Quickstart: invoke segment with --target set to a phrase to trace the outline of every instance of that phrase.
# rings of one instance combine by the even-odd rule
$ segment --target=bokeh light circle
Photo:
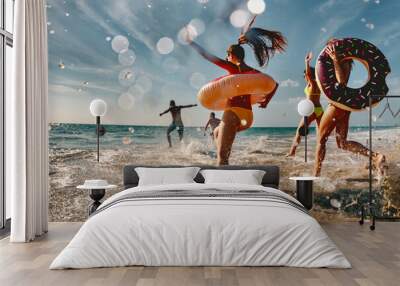
[[[133,108],[135,101],[134,97],[129,93],[124,93],[120,95],[118,99],[118,104],[121,109],[126,110],[130,110]]]
[[[135,81],[136,75],[132,68],[126,68],[119,73],[119,83],[123,86],[131,86]]]
[[[128,49],[129,50],[125,50],[119,53],[118,58],[119,63],[124,66],[128,66],[132,65],[135,61],[136,59],[136,55],[133,51]]]
[[[162,64],[163,70],[167,73],[173,73],[177,72],[180,68],[181,67],[179,61],[175,58],[173,57],[169,57],[165,59]]]
[[[197,36],[201,34],[205,31],[205,25],[203,21],[197,18],[193,18],[189,23],[188,26],[195,30]]]
[[[245,10],[239,9],[237,10],[235,10],[230,16],[230,21],[233,26],[237,28],[241,28],[245,26],[248,23],[251,16],[249,12]]]
[[[174,41],[170,38],[167,37],[163,37],[159,39],[156,45],[157,51],[161,54],[168,54],[172,52],[174,48]]]
[[[126,37],[121,35],[117,35],[112,39],[111,44],[112,49],[117,53],[120,53],[126,50],[128,50],[129,45],[129,41]]]
[[[260,14],[264,12],[266,7],[264,0],[250,0],[247,2],[247,6],[250,12],[254,14]]]
[[[135,86],[136,86],[142,89],[144,93],[145,93],[149,92],[152,88],[152,81],[148,76],[144,75],[140,75],[137,79],[136,82]]]
[[[206,82],[206,79],[204,75],[198,72],[194,72],[190,77],[190,84],[194,89],[198,89],[202,87]]]
[[[189,44],[188,39],[193,40],[198,36],[196,29],[192,26],[188,25],[184,27],[178,32],[178,33],[177,37],[180,44],[184,45],[188,45]]]
[[[137,84],[133,85],[129,88],[129,93],[133,95],[136,101],[137,100],[142,100],[144,97],[145,93],[143,89],[140,85],[135,85]]]

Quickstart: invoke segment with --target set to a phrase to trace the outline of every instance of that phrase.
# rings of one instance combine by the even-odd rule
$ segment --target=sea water
[[[171,133],[173,148],[169,148],[166,136],[168,126],[104,125],[106,132],[100,139],[100,163],[96,161],[97,149],[96,125],[87,124],[50,124],[49,136],[50,148],[50,160],[51,202],[53,206],[66,205],[65,198],[71,197],[71,190],[88,178],[103,178],[115,184],[122,184],[122,167],[128,164],[155,165],[216,165],[216,147],[211,136],[200,127],[185,127],[184,138],[180,143],[177,131]],[[337,148],[334,131],[328,142],[326,156],[323,165],[321,178],[314,182],[314,216],[321,220],[326,217],[330,220],[332,215],[338,218],[357,215],[359,208],[358,202],[367,202],[368,196],[368,158]],[[304,139],[298,147],[296,157],[285,157],[289,150],[296,131],[295,127],[254,127],[237,134],[232,150],[229,163],[233,165],[278,165],[281,170],[280,189],[294,194],[296,184],[288,179],[292,176],[312,175],[315,155],[316,136],[315,129],[311,127],[308,139],[308,162],[304,162]],[[387,187],[374,179],[374,193],[379,210],[383,211],[387,200],[383,197],[390,197],[392,207],[385,214],[396,214],[400,206],[400,127],[373,127],[373,150],[385,154],[390,166]],[[368,146],[368,127],[350,127],[348,139]],[[65,220],[68,215],[68,208],[54,216],[53,220]]]
[[[152,145],[167,144],[166,134],[168,126],[147,126],[125,125],[103,125],[106,130],[106,134],[100,138],[102,148],[114,148],[127,147],[130,145]],[[49,140],[50,148],[83,149],[90,149],[95,147],[97,143],[96,130],[96,125],[92,124],[53,123],[49,125]],[[283,141],[290,142],[296,132],[296,127],[253,127],[237,134],[236,142],[252,142],[256,144],[260,138],[266,137],[270,140],[278,142],[278,143]],[[184,137],[186,141],[191,141],[208,142],[210,129],[205,133],[203,128],[197,127],[185,127],[184,132]],[[350,127],[349,134],[359,134],[364,142],[367,138],[368,127]],[[400,127],[380,126],[374,128],[374,133],[378,130],[384,131],[385,130],[398,129]],[[310,138],[315,137],[315,128],[310,126]],[[172,132],[171,135],[175,140],[178,132]]]

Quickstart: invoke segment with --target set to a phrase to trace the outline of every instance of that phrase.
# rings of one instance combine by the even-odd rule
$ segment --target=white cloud
[[[335,17],[329,18],[325,24],[324,23],[324,27],[327,27],[326,32],[321,35],[318,39],[314,46],[313,50],[320,50],[326,43],[329,39],[334,37],[341,28],[358,16],[358,15],[359,14],[355,13],[353,14],[358,14],[356,15],[338,15]]]
[[[376,26],[372,23],[368,23],[364,26],[367,26],[365,27],[371,30],[373,30],[375,27]]]
[[[132,10],[132,6],[129,5],[128,1],[114,1],[103,10],[108,19],[101,15],[96,11],[101,11],[98,6],[95,8],[88,3],[95,3],[82,0],[78,0],[77,3],[79,10],[85,14],[87,18],[94,22],[104,29],[105,33],[111,35],[115,36],[121,33],[113,27],[120,25],[120,26],[124,27],[124,31],[140,42],[147,46],[150,50],[154,50],[154,43],[149,36],[148,31],[144,31],[146,26],[136,15]],[[143,14],[142,12],[137,14]],[[148,23],[151,21],[145,21]],[[112,22],[112,25],[108,24]]]
[[[300,85],[298,81],[294,80],[293,80],[289,78],[289,79],[284,80],[280,82],[280,87],[287,87],[291,88],[298,87]]]
[[[130,35],[140,42],[144,44],[148,48],[153,51],[155,51],[155,41],[149,36],[152,34],[158,34],[155,27],[149,27],[143,24],[145,19],[139,19],[141,17],[137,15],[150,16],[151,18],[151,14],[146,14],[142,11],[141,13],[134,13],[132,10],[132,5],[129,5],[128,1],[113,1],[112,5],[107,10],[108,15],[112,22],[118,24],[122,25]],[[147,19],[146,23],[148,25],[154,21]],[[152,33],[148,33],[151,29]],[[162,26],[158,27],[162,29]],[[135,12],[137,12],[137,8]]]
[[[49,93],[52,95],[78,95],[79,93],[78,88],[73,87],[60,84],[49,84]]]
[[[335,5],[337,1],[335,0],[328,0],[326,1],[317,7],[317,11],[321,13],[324,13]]]
[[[316,13],[321,15],[325,20],[322,25],[326,30],[317,40],[314,45],[313,50],[320,50],[326,43],[329,39],[335,37],[340,30],[346,25],[354,20],[360,18],[360,14],[364,11],[365,7],[361,3],[357,1],[339,0],[327,0],[318,6],[315,10]]]
[[[80,11],[86,14],[87,18],[92,20],[105,30],[106,34],[117,35],[119,31],[117,31],[109,25],[107,21],[96,12],[98,10],[88,5],[89,2],[85,0],[77,0],[76,4]]]
[[[94,75],[107,75],[109,76],[115,74],[115,71],[119,69],[120,67],[117,65],[116,65],[112,67],[104,68],[96,67],[85,65],[78,65],[74,64],[67,67],[70,70],[76,72],[84,73],[88,73]]]
[[[76,79],[73,79],[65,77],[55,77],[53,76],[50,84],[49,85],[49,91],[51,95],[72,95],[80,93],[78,89],[81,89],[81,93],[86,95],[90,95],[90,93],[102,93],[111,95],[115,95],[120,92],[113,87],[108,85],[108,83],[99,81],[93,82],[88,82],[88,84],[84,84],[84,81]]]
[[[381,25],[377,28],[376,33],[377,31],[376,36],[371,39],[371,43],[372,42],[379,46],[382,44],[386,46],[390,46],[391,43],[395,40],[399,39],[400,37],[400,31],[399,29],[400,23],[399,21],[395,21],[388,25]],[[393,50],[397,51],[400,50],[396,47],[398,46],[393,46]]]
[[[299,97],[300,96],[296,97],[291,97],[285,102],[291,105],[299,103],[299,102],[305,98],[303,95],[303,97]]]

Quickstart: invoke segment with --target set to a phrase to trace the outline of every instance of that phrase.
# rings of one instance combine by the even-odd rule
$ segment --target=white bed
[[[327,235],[316,220],[302,210],[294,198],[276,189],[262,186],[231,184],[204,184],[192,183],[184,184],[134,187],[114,195],[103,203],[96,214],[87,220],[73,239],[51,264],[50,269],[108,267],[135,265],[156,266],[277,266],[351,268],[350,263]],[[231,194],[236,192],[242,195],[217,196],[216,192]],[[177,193],[172,196],[153,196],[164,192]],[[201,196],[190,196],[191,193],[204,194]],[[261,196],[252,196],[253,191]],[[153,194],[146,198],[147,194]]]

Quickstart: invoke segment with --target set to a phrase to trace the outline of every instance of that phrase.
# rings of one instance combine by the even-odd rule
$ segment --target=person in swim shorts
[[[181,109],[185,108],[189,108],[197,106],[197,104],[185,105],[179,105],[177,106],[174,100],[170,100],[170,107],[166,110],[158,115],[161,116],[169,112],[171,113],[172,118],[172,122],[169,126],[167,130],[167,138],[169,145],[169,147],[172,147],[171,138],[170,133],[176,129],[177,129],[179,136],[180,141],[182,141],[184,132],[184,127],[181,115]]]
[[[204,128],[204,135],[206,135],[206,132],[209,126],[211,130],[210,135],[211,136],[214,138],[214,131],[219,125],[221,121],[218,117],[217,119],[216,116],[214,112],[211,112],[210,115],[209,119]]]

